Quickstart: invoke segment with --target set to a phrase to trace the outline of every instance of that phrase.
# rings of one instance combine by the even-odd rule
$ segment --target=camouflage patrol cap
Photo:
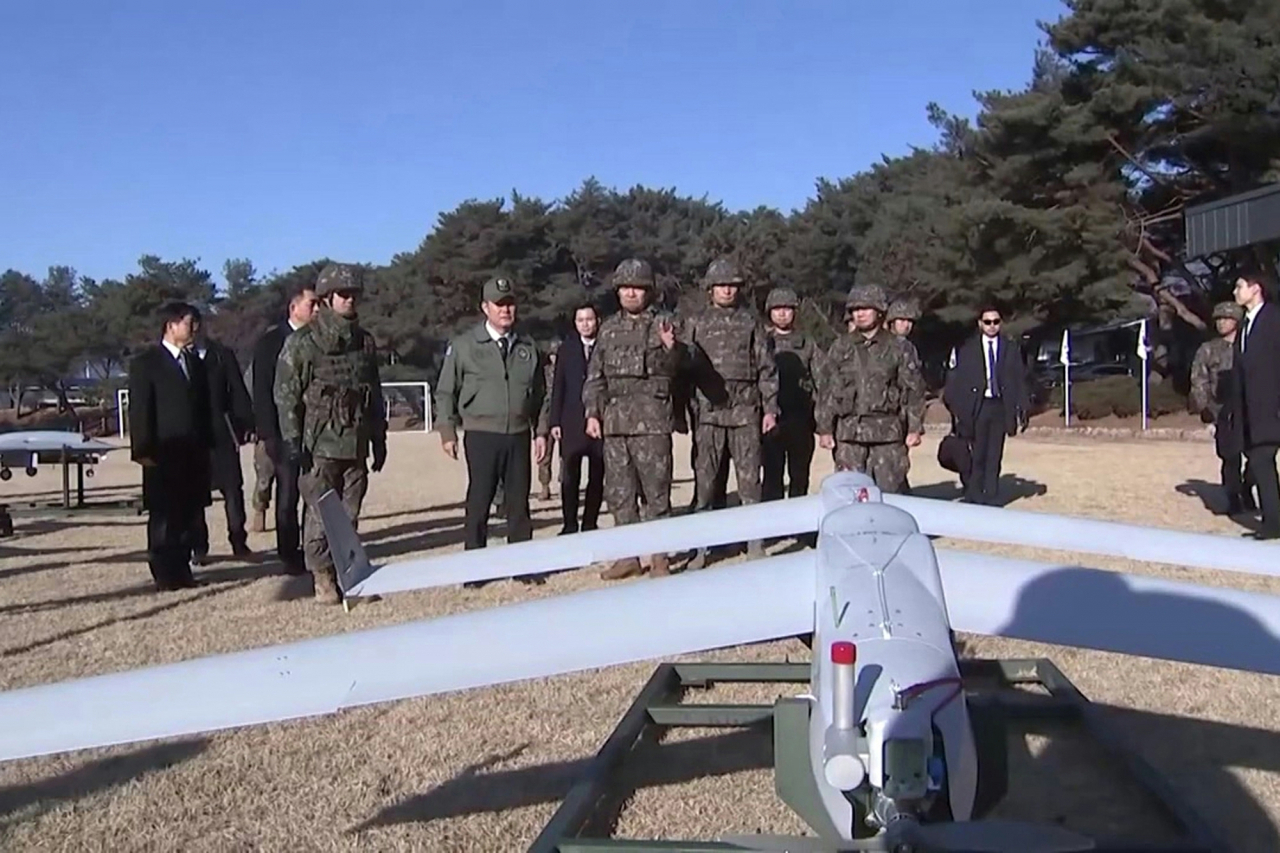
[[[728,258],[721,258],[714,259],[709,266],[703,279],[703,284],[707,286],[722,285],[742,285],[745,280],[736,262]]]
[[[503,276],[496,276],[491,278],[485,283],[482,293],[482,301],[493,303],[516,298],[514,284],[510,278]]]
[[[920,319],[920,308],[917,300],[909,297],[900,297],[889,303],[886,319],[890,321],[897,319],[916,321]]]
[[[869,284],[853,285],[846,300],[846,307],[850,309],[865,308],[873,308],[881,312],[886,312],[888,307],[885,292],[879,285]]]
[[[789,288],[778,287],[771,290],[766,299],[766,310],[770,310],[776,307],[797,307],[799,301],[795,292]]]
[[[612,284],[615,288],[625,286],[651,288],[655,286],[655,278],[650,264],[644,260],[633,258],[628,258],[619,263],[612,276]]]
[[[1225,319],[1231,319],[1239,322],[1243,319],[1244,313],[1243,308],[1235,302],[1225,301],[1216,304],[1213,309],[1212,314],[1212,320]]]
[[[317,278],[315,291],[318,298],[323,298],[330,294],[341,291],[363,292],[363,284],[359,271],[354,265],[342,263],[331,263],[322,269]]]

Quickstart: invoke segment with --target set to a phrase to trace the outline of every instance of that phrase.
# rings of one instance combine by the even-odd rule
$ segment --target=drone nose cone
[[[850,791],[859,787],[865,778],[866,770],[861,760],[856,755],[842,754],[831,755],[824,765],[824,774],[827,782],[833,787],[841,791]]]

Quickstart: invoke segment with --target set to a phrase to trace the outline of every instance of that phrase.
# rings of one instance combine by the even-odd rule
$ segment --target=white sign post
[[[1064,410],[1065,426],[1069,427],[1071,422],[1070,408],[1071,410],[1070,356],[1069,330],[1064,329],[1060,350],[1059,360],[1064,369]]]
[[[1148,425],[1148,356],[1147,321],[1145,318],[1140,322],[1137,340],[1137,354],[1140,360],[1141,372],[1142,429],[1147,431]]]

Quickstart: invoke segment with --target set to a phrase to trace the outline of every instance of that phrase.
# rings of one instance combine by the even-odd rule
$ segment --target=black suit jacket
[[[597,439],[587,437],[585,430],[586,417],[582,394],[587,368],[583,341],[575,331],[559,348],[553,374],[549,416],[549,427],[560,427],[562,455],[581,450]]]
[[[253,407],[236,356],[230,348],[216,341],[211,340],[206,343],[205,365],[210,393],[210,410],[215,448],[220,451],[228,451],[238,454],[238,448],[255,426]]]
[[[974,436],[977,414],[987,388],[985,336],[979,333],[970,339],[958,349],[956,365],[948,374],[943,394],[944,403],[954,419],[958,434],[969,439]],[[998,340],[996,368],[1004,407],[1006,433],[1012,437],[1028,416],[1029,402],[1025,367],[1020,345],[1009,337],[1001,335]]]
[[[193,354],[190,360],[192,371],[190,381],[184,374],[180,364],[163,345],[157,344],[146,348],[132,360],[129,370],[129,424],[131,455],[135,461],[149,460],[155,464],[143,466],[143,507],[149,511],[171,507],[207,506],[211,504],[210,457],[213,441],[209,388],[203,361]]]
[[[1236,434],[1243,446],[1280,445],[1280,306],[1263,303],[1245,340],[1245,323],[1241,323],[1235,346],[1232,374],[1231,393]]]
[[[274,448],[279,442],[281,437],[278,414],[274,399],[274,384],[277,361],[286,339],[293,331],[287,319],[267,329],[259,339],[254,349],[252,360],[252,403],[258,439],[267,443],[269,448]]]

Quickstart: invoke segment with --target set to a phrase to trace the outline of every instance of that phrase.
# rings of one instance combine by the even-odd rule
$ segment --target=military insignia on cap
[[[498,278],[495,283],[495,288],[500,292],[508,292],[511,288],[510,282],[505,278]]]

